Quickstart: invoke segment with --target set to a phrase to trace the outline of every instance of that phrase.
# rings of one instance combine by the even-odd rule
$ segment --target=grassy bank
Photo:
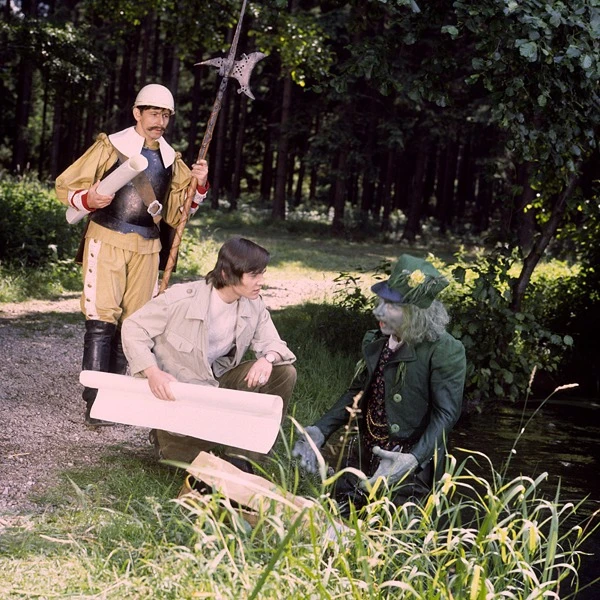
[[[328,498],[328,486],[314,484],[315,506],[300,513],[282,510],[275,506],[262,512],[255,527],[250,527],[229,502],[218,494],[200,496],[187,501],[175,500],[182,478],[169,470],[135,461],[115,460],[104,470],[69,474],[70,479],[50,498],[56,509],[29,520],[27,526],[6,531],[0,538],[1,598],[95,598],[118,599],[245,598],[294,599],[367,598],[456,599],[511,598],[568,598],[567,589],[580,560],[578,548],[590,532],[582,518],[574,528],[566,525],[582,508],[541,496],[538,487],[544,476],[503,481],[490,465],[486,478],[472,473],[487,462],[483,455],[462,456],[449,462],[448,472],[424,506],[408,504],[397,510],[383,495],[367,508],[343,521]],[[270,471],[291,474],[288,485],[292,489],[299,476],[280,455]]]

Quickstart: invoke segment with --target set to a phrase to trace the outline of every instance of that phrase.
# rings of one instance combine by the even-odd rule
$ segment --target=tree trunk
[[[462,146],[457,176],[456,207],[456,216],[460,222],[461,230],[464,230],[465,218],[468,207],[473,206],[474,194],[474,185],[475,179],[473,170],[472,147],[472,141],[469,135]]]
[[[216,128],[216,144],[214,150],[212,162],[213,181],[211,191],[211,208],[215,209],[219,209],[219,198],[224,179],[224,171],[226,144],[226,133],[229,110],[228,94],[229,90],[229,85],[223,96],[222,102],[222,106]]]
[[[318,185],[318,167],[314,163],[311,165],[309,179],[310,177],[309,190],[309,201],[312,201],[316,199],[316,192]],[[315,136],[318,136],[320,129],[320,116],[318,113],[315,117],[315,121],[314,132]]]
[[[271,194],[273,182],[273,162],[272,127],[267,127],[266,136],[265,136],[263,156],[260,183],[260,196],[263,201],[268,202],[271,200]]]
[[[296,157],[296,153],[292,151],[289,155],[287,163],[288,167],[286,198],[292,198],[294,193],[294,180]]]
[[[334,214],[332,224],[332,233],[337,234],[343,232],[344,228],[345,197],[346,187],[346,181],[345,177],[348,154],[345,148],[342,147],[339,152],[336,161],[337,166],[335,170],[336,175],[334,184],[333,201]]]
[[[429,153],[429,146],[427,142],[423,137],[419,137],[417,144],[417,151],[414,171],[409,183],[408,189],[406,214],[407,218],[403,232],[402,238],[410,242],[414,242],[421,229],[421,219],[426,168],[428,163]]]
[[[60,151],[62,144],[62,125],[63,99],[60,94],[56,94],[54,101],[54,109],[52,127],[52,137],[50,153],[50,176],[53,181],[70,162],[70,156],[62,156]]]
[[[31,110],[31,102],[33,87],[33,82],[34,66],[32,61],[25,56],[21,58],[17,82],[17,96],[15,120],[15,137],[13,141],[13,149],[11,170],[23,172],[27,167],[29,144],[28,127]]]
[[[38,162],[38,177],[41,181],[43,174],[46,151],[46,136],[47,114],[49,95],[49,84],[47,80],[44,83],[43,107],[41,129],[40,144]]]
[[[192,92],[192,100],[190,116],[190,125],[188,131],[187,141],[188,147],[185,155],[187,164],[192,164],[197,159],[199,147],[198,140],[201,87],[201,72],[199,68],[193,69],[194,77]]]
[[[307,143],[308,142],[304,141],[299,151],[299,167],[294,196],[294,207],[298,207],[302,203],[304,181],[306,174],[306,163]]]
[[[423,200],[421,210],[422,215],[430,216],[432,210],[431,207],[431,203],[436,184],[437,163],[439,162],[439,150],[437,142],[430,150],[428,157],[424,183],[423,184]]]
[[[457,164],[458,148],[456,141],[450,141],[447,145],[442,154],[443,158],[440,162],[438,189],[436,194],[438,201],[436,215],[439,221],[441,233],[445,233],[451,226],[453,218],[453,206],[455,194],[455,184]]]
[[[136,93],[136,74],[137,60],[140,42],[140,28],[139,26],[132,29],[126,40],[122,55],[122,62],[119,77],[119,82],[118,99],[119,105],[118,128],[121,129],[131,125],[132,119],[131,109]]]
[[[515,198],[514,216],[509,225],[510,232],[516,230],[517,236],[518,244],[522,257],[528,255],[533,248],[536,225],[535,213],[534,209],[530,206],[534,200],[536,192],[531,187],[529,183],[530,179],[531,167],[531,163],[522,163],[517,166],[517,182],[522,190],[521,196]],[[529,205],[530,209],[526,210]]]
[[[396,155],[395,150],[389,149],[387,153],[387,157],[385,173],[385,178],[382,192],[382,201],[383,211],[380,226],[380,231],[385,232],[389,231],[390,225],[390,216],[393,202],[392,191],[392,187],[394,179],[395,169],[394,171]]]
[[[286,75],[283,84],[283,94],[281,108],[281,114],[279,136],[277,151],[277,157],[275,183],[275,192],[271,215],[274,220],[285,220],[286,214],[286,191],[289,145],[289,129],[292,100],[292,89],[293,83],[290,75]]]
[[[526,290],[534,270],[556,232],[566,211],[568,201],[578,181],[578,176],[573,174],[564,190],[556,196],[555,201],[550,218],[542,228],[541,235],[538,236],[530,252],[524,259],[522,269],[513,287],[513,295],[510,307],[514,312],[519,312],[521,309]]]
[[[243,93],[240,98],[239,107],[239,115],[236,140],[235,139],[234,156],[233,175],[230,193],[229,197],[230,201],[230,210],[237,210],[237,200],[240,196],[241,192],[241,180],[243,173],[243,151],[245,135],[245,130],[247,111],[247,96]]]
[[[490,223],[491,212],[494,195],[493,185],[491,181],[486,177],[485,173],[479,172],[477,179],[477,191],[476,202],[477,210],[475,222],[475,230],[478,234],[489,229]]]

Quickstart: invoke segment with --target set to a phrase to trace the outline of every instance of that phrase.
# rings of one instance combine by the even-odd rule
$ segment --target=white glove
[[[375,445],[373,449],[373,454],[381,458],[378,468],[372,477],[361,482],[361,487],[366,489],[368,484],[372,486],[380,476],[386,478],[388,485],[392,486],[399,481],[418,466],[417,459],[411,453],[404,453],[397,451],[386,451]]]
[[[314,452],[306,438],[298,440],[295,444],[292,451],[292,456],[300,459],[299,463],[301,468],[308,472],[313,474],[318,472],[318,463],[317,458]],[[324,435],[318,427],[314,426],[307,426],[305,429],[305,434],[311,438],[317,448],[321,448],[325,441]]]

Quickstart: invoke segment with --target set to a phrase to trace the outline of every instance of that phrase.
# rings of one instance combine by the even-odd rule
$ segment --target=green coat
[[[415,346],[403,344],[384,368],[385,388],[385,402],[389,436],[392,441],[418,440],[410,451],[422,467],[433,458],[436,448],[440,450],[441,459],[446,438],[461,414],[463,390],[466,370],[465,350],[462,343],[446,332],[435,342],[423,342]],[[366,392],[369,388],[380,354],[387,343],[388,337],[381,334],[378,329],[366,332],[362,342],[363,366],[361,362],[350,387],[329,411],[314,424],[324,433],[326,439],[341,426],[347,424],[349,415],[348,408],[352,406],[353,399],[359,391],[364,390],[360,416],[364,414]],[[362,430],[361,416],[358,427]],[[402,378],[403,364],[406,369]]]

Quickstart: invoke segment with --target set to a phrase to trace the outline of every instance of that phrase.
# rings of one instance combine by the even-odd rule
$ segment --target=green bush
[[[60,203],[51,189],[33,177],[28,175],[20,177],[4,176],[0,181],[0,261],[7,264],[39,267],[57,259],[61,260],[75,255],[82,232],[83,224],[69,225],[65,217],[65,206]]]
[[[467,374],[465,396],[468,405],[478,405],[492,399],[518,400],[524,396],[531,384],[531,380],[536,370],[556,372],[566,351],[573,343],[571,336],[560,336],[547,329],[533,311],[526,309],[521,312],[513,312],[510,308],[511,290],[514,280],[510,273],[515,259],[498,251],[478,258],[474,261],[465,262],[461,258],[451,271],[457,285],[452,286],[443,297],[449,305],[452,318],[450,332],[464,343],[467,356]]]

